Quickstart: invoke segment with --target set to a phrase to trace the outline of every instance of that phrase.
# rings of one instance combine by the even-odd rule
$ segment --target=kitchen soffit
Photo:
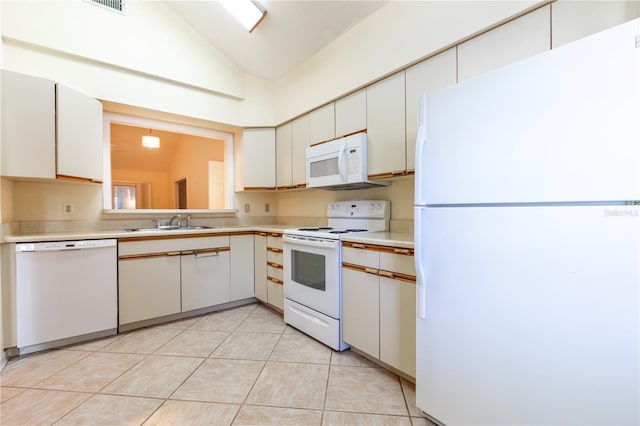
[[[302,0],[291,1],[273,0],[258,1],[259,5],[268,12],[266,17],[251,34],[233,18],[217,1],[186,0],[184,1],[164,1],[173,11],[207,39],[212,44],[246,72],[270,80],[277,80],[303,63],[317,52],[365,18],[383,6],[388,1],[324,1]]]

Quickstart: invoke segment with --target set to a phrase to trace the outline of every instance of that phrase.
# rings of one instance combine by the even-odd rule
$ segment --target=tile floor
[[[234,309],[139,330],[108,338],[10,360],[0,376],[0,424],[5,425],[346,425],[428,425],[414,405],[414,386],[350,351],[335,352],[285,324],[280,315],[258,303]]]

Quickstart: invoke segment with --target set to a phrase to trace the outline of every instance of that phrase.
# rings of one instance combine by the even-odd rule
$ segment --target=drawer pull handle
[[[379,270],[371,268],[365,268],[364,271],[365,272],[370,274],[379,275]]]
[[[352,248],[361,249],[366,249],[366,246],[363,244],[353,243],[351,244]]]
[[[207,254],[201,253],[199,253],[198,250],[195,250],[194,252],[194,256],[196,259],[210,257],[219,257],[220,255],[219,251],[216,248],[213,252],[209,251],[205,253]]]
[[[379,275],[389,278],[394,279],[395,277],[394,273],[387,271],[381,271],[383,270],[379,271]]]
[[[411,254],[411,250],[410,249],[406,249],[394,248],[393,252],[399,254],[403,254],[407,255]]]

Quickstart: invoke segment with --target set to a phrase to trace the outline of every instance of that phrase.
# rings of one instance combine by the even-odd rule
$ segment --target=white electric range
[[[350,347],[342,341],[341,318],[341,237],[349,235],[385,231],[389,230],[390,202],[382,200],[357,200],[330,203],[327,209],[328,223],[326,227],[311,227],[288,229],[283,232],[284,316],[285,322],[338,351],[346,349]]]

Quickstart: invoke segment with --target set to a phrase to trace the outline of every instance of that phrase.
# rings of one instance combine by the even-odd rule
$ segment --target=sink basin
[[[214,227],[208,226],[195,226],[183,227],[171,225],[172,226],[166,225],[159,225],[161,226],[146,228],[139,228],[127,229],[127,231],[132,232],[137,232],[160,231],[165,231],[174,230],[178,231],[183,230],[191,230],[210,229],[214,229]]]

